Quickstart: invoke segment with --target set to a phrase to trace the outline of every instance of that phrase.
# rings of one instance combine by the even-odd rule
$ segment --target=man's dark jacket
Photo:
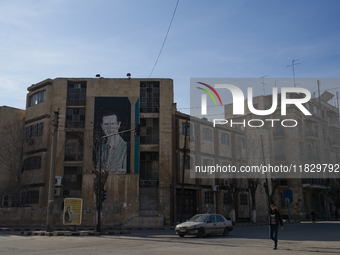
[[[268,221],[270,226],[270,215],[274,213],[275,211],[275,219],[276,225],[277,225],[281,224],[279,225],[283,226],[283,224],[281,216],[279,212],[277,211],[279,210],[272,211],[270,208],[269,213]]]

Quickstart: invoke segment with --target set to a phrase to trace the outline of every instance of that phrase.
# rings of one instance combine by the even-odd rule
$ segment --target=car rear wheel
[[[186,235],[184,234],[179,234],[178,233],[179,237],[184,237]]]
[[[228,236],[229,234],[229,228],[227,227],[226,226],[223,232],[223,236]]]
[[[204,228],[199,228],[198,230],[197,237],[203,237],[205,233],[205,232]]]

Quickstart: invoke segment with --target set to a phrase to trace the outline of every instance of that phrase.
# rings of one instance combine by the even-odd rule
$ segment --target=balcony
[[[331,120],[328,120],[328,127],[331,128],[340,128],[339,123],[339,122]]]
[[[318,138],[318,133],[315,131],[310,130],[306,130],[305,135],[306,135],[306,139],[317,140]]]

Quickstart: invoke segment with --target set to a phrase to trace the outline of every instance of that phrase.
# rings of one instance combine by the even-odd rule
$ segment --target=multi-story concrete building
[[[255,116],[248,109],[246,99],[245,106],[246,112],[244,116],[231,116],[232,105],[226,105],[225,109],[226,115],[226,119],[232,119],[239,122],[245,120],[245,125],[238,125],[236,126],[246,132],[248,141],[258,132],[262,131],[262,142],[267,149],[265,155],[265,163],[273,165],[296,165],[324,163],[331,164],[339,163],[339,137],[340,133],[339,118],[339,109],[327,103],[334,95],[326,91],[320,97],[311,99],[305,106],[312,114],[312,116],[306,116],[294,105],[288,105],[286,115],[284,119],[293,119],[297,121],[297,126],[285,128],[280,123],[284,117],[280,114],[280,96],[277,110],[272,114],[268,116]],[[278,204],[281,213],[287,218],[289,213],[292,219],[306,219],[310,218],[310,213],[313,208],[319,217],[325,219],[334,216],[334,210],[328,197],[326,192],[330,184],[335,179],[321,178],[310,177],[306,174],[300,178],[278,178],[274,173],[269,176],[269,185],[270,193],[274,202]],[[260,96],[253,98],[253,102],[254,108],[260,110],[269,109],[272,105],[272,95]],[[260,128],[249,127],[248,121],[252,119],[259,119],[263,120],[264,125]],[[284,193],[288,190],[291,192],[293,200],[289,205],[289,210],[284,200],[285,196]],[[275,124],[272,128],[272,122],[265,121],[265,119],[276,119]],[[296,98],[301,97],[299,94],[289,94],[290,98]],[[258,151],[257,158],[262,158],[260,146]]]
[[[250,221],[252,217],[252,200],[247,179],[238,179],[219,173],[212,176],[197,175],[193,174],[196,166],[201,167],[216,166],[239,166],[247,163],[246,136],[246,132],[220,124],[213,128],[213,123],[205,119],[200,119],[176,111],[174,118],[174,130],[173,134],[174,144],[173,159],[174,187],[174,222],[179,222],[181,218],[181,206],[183,207],[182,212],[182,220],[186,220],[196,213],[218,213],[230,218],[234,221]],[[263,185],[259,185],[256,195],[257,207],[257,220],[265,220],[266,216],[266,203]],[[183,157],[184,153],[185,137],[187,138],[186,145],[187,159],[183,169]],[[182,198],[182,184],[184,193]],[[184,170],[184,182],[182,182],[183,178],[183,172]]]
[[[25,140],[23,144],[23,161],[21,185],[29,188],[22,195],[22,201],[27,207],[8,217],[17,224],[45,225],[46,221],[46,209],[48,201],[48,187],[52,155],[55,156],[55,179],[53,216],[55,225],[63,225],[63,198],[83,198],[83,206],[82,225],[97,225],[96,193],[98,182],[97,177],[100,168],[103,175],[104,190],[107,190],[107,198],[103,204],[103,221],[105,226],[126,225],[150,226],[170,224],[170,183],[172,164],[172,145],[173,83],[171,79],[133,79],[81,78],[58,78],[48,79],[28,87],[25,121]],[[56,150],[53,152],[53,118],[57,118],[56,112],[59,112]],[[137,123],[141,124],[141,137],[135,137],[135,128]],[[2,217],[3,222],[9,222],[7,217]]]

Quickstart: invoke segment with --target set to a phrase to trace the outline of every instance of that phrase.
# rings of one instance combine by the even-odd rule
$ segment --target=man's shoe
[[[273,249],[273,250],[277,250],[277,246],[276,245]]]

